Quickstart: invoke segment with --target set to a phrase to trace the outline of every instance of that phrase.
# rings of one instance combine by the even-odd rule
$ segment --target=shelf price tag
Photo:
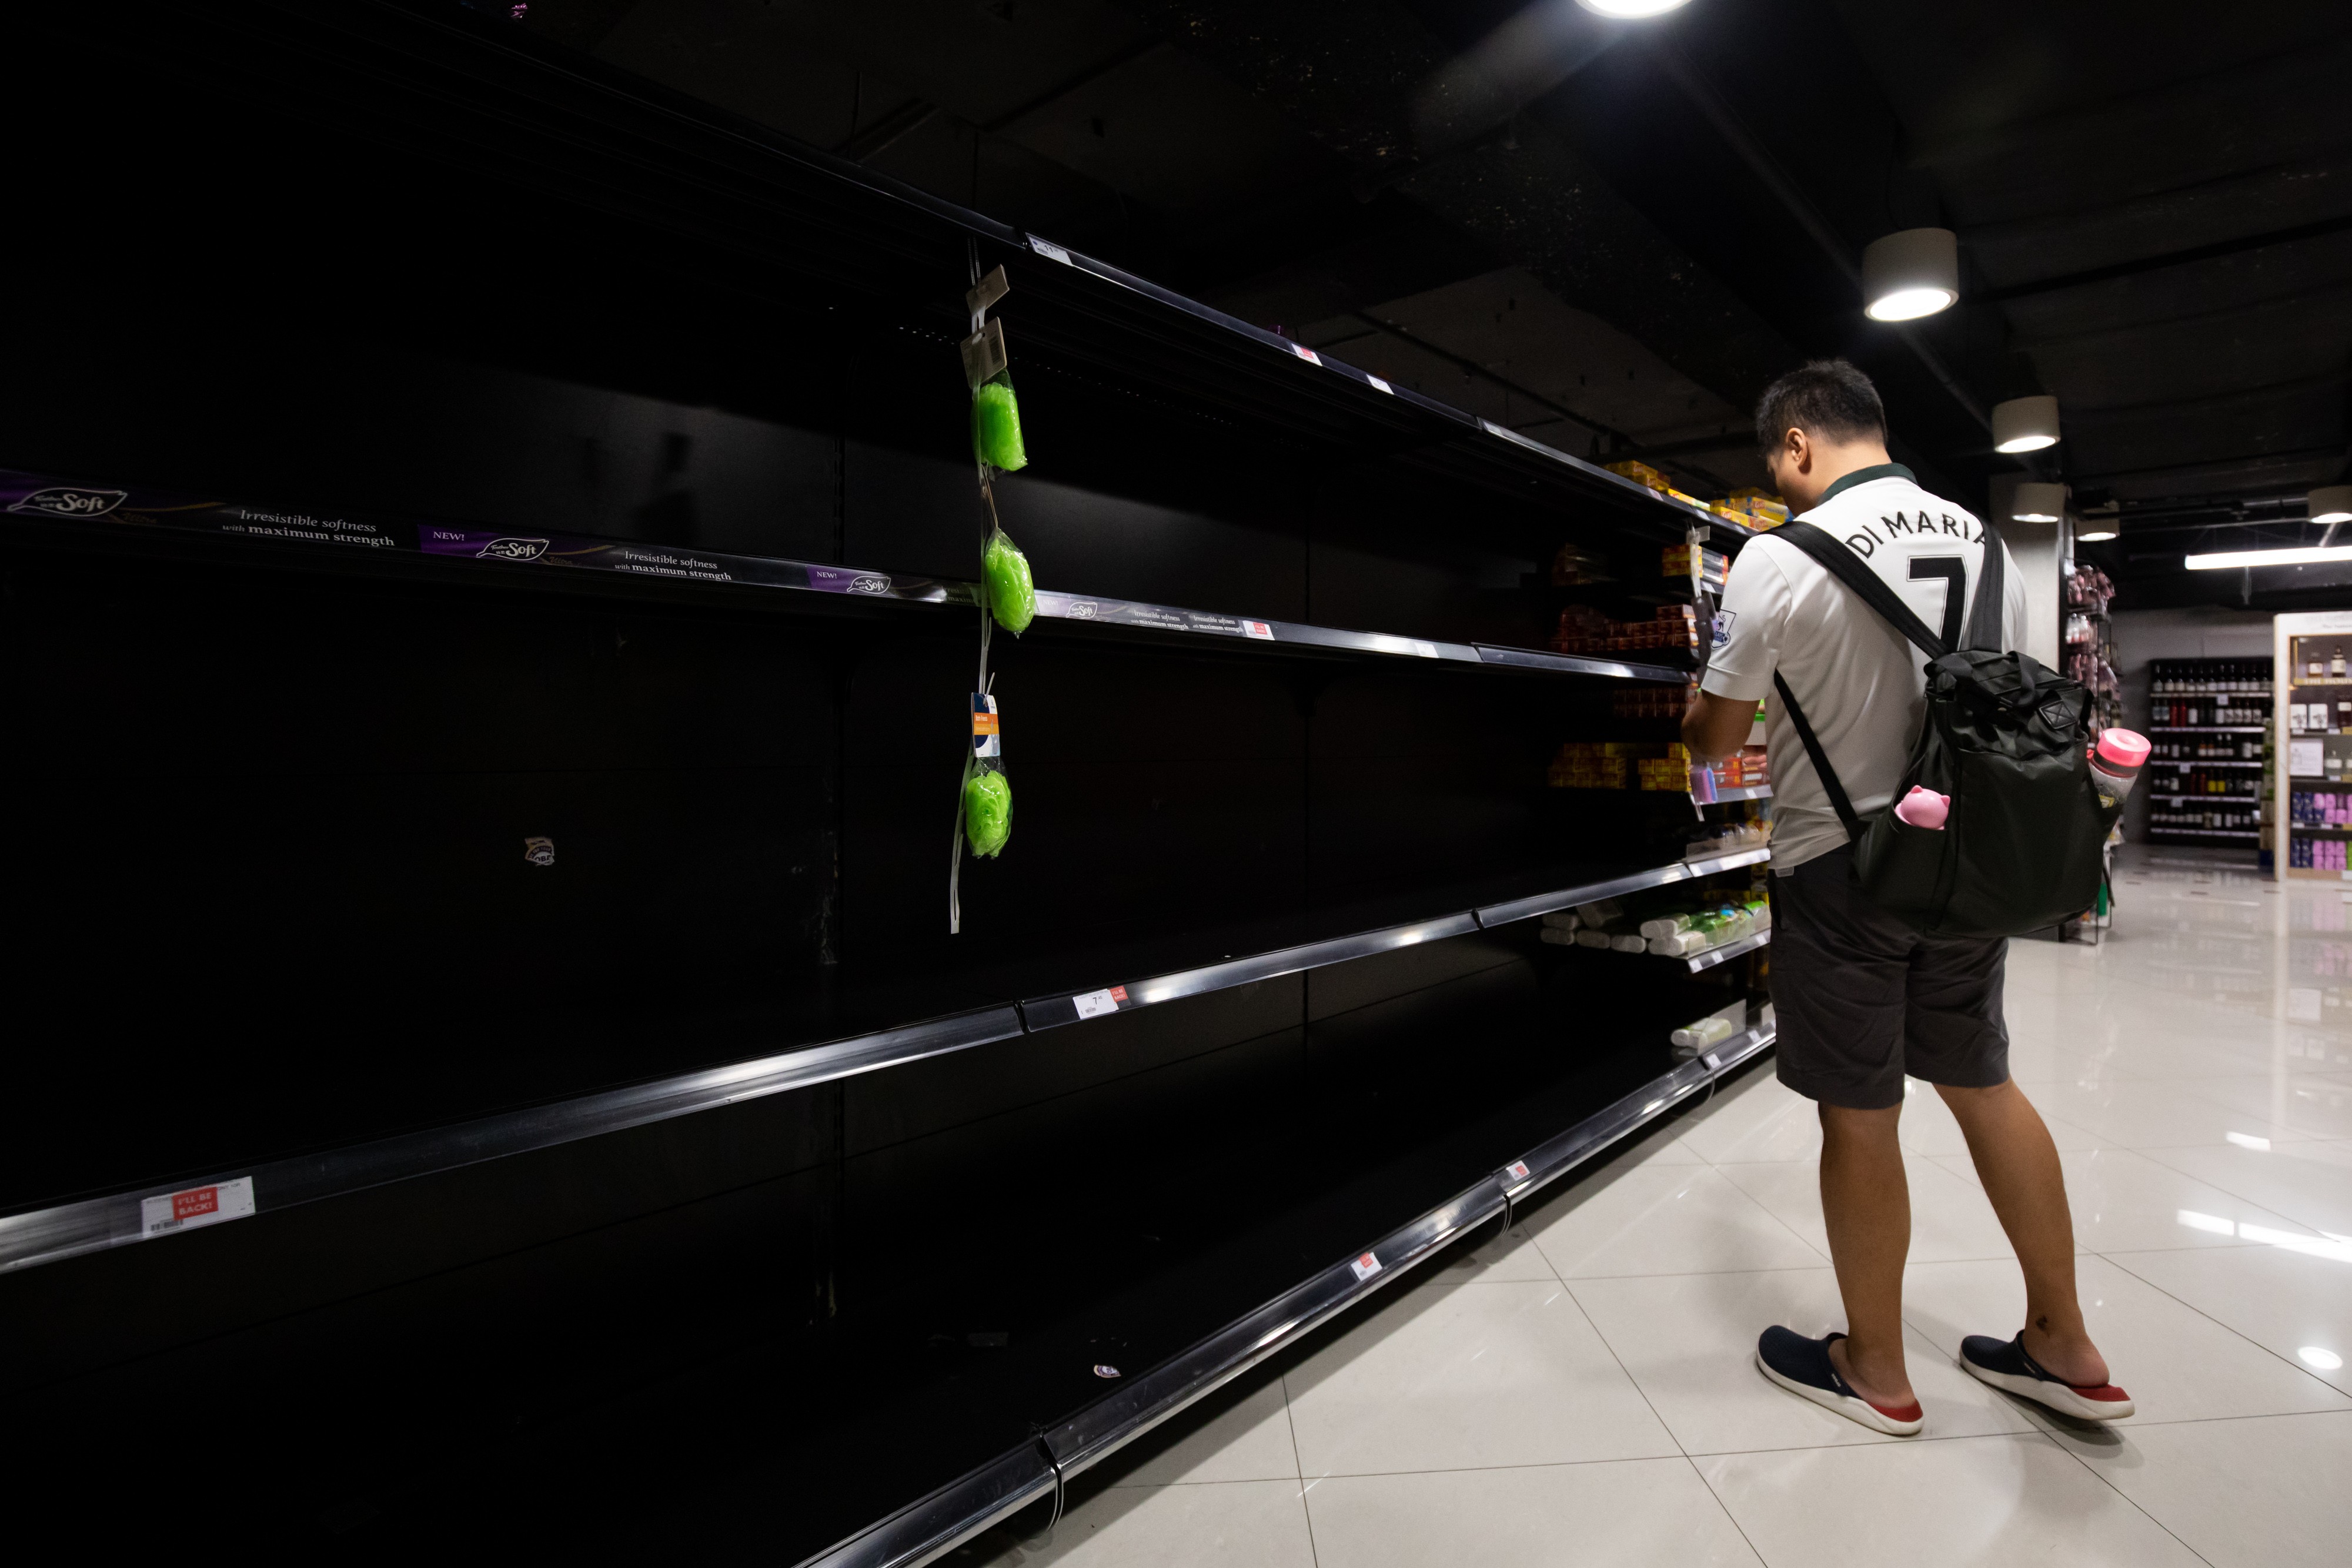
[[[1369,1279],[1381,1270],[1382,1265],[1372,1251],[1368,1251],[1350,1262],[1349,1266],[1357,1281],[1360,1282]]]
[[[1064,265],[1073,265],[1071,254],[1065,248],[1033,235],[1028,236],[1029,247],[1037,255],[1058,262]]]
[[[1393,388],[1388,382],[1380,377],[1368,375],[1366,379],[1369,384],[1376,390],[1383,393],[1393,395]]]
[[[143,1199],[142,1203],[142,1235],[149,1238],[251,1216],[256,1210],[253,1179],[247,1176]]]
[[[1505,1167],[1507,1176],[1515,1181],[1524,1180],[1528,1178],[1531,1170],[1525,1161],[1515,1161]]]
[[[1303,345],[1293,342],[1290,346],[1296,355],[1307,362],[1320,366],[1322,362],[1316,351]]]
[[[1079,1019],[1083,1020],[1115,1012],[1129,1001],[1128,989],[1122,985],[1076,996],[1072,999]]]
[[[1276,636],[1270,624],[1262,621],[1245,620],[1240,622],[1244,634],[1251,639],[1271,641],[1276,640]]]
[[[1001,758],[1003,755],[1000,716],[996,699],[991,695],[975,693],[971,695],[972,749],[975,758]]]

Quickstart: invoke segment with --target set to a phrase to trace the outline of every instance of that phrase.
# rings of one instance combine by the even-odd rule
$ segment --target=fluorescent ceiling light
[[[1874,319],[1891,321],[1915,319],[1947,308],[1959,298],[1956,236],[1950,229],[1920,227],[1885,235],[1866,247],[1862,259],[1864,312]]]
[[[2112,541],[2118,537],[2118,530],[2111,525],[2096,524],[2079,531],[2075,537],[2078,543]]]
[[[1689,0],[1579,0],[1579,4],[1587,10],[1601,16],[1617,19],[1637,19],[1660,16],[1681,8]]]
[[[2065,509],[2068,489],[2063,483],[2046,482],[2027,482],[2017,485],[2011,506],[2011,519],[2021,522],[2053,523],[2061,521]]]
[[[2188,570],[2221,570],[2352,560],[2352,546],[2287,548],[2187,556],[2185,564]]]
[[[2004,454],[2016,454],[2044,449],[2060,441],[2058,403],[2054,396],[2038,395],[2010,400],[1998,404],[1991,410],[1991,423],[1996,450]]]
[[[2352,520],[2352,486],[2339,486],[2313,489],[2307,496],[2307,511],[2311,521],[2322,523],[2339,523]]]

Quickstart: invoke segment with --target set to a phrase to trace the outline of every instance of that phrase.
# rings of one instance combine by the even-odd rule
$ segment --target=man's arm
[[[1682,743],[1696,761],[1712,764],[1736,753],[1748,742],[1758,707],[1755,698],[1736,698],[1701,690],[1685,715],[1681,729]]]

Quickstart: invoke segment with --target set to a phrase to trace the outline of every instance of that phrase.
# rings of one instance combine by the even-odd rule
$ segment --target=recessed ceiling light
[[[1660,16],[1681,8],[1689,0],[1577,0],[1582,7],[1595,14],[1615,19],[1637,19]]]
[[[2188,570],[2221,570],[2352,560],[2352,546],[2286,548],[2187,556],[2185,563]]]
[[[2086,528],[2075,535],[2078,543],[2114,541],[2118,536],[2118,529],[2104,523]]]
[[[1950,229],[1917,228],[1889,234],[1868,245],[1863,256],[1864,312],[1874,319],[1888,321],[1916,319],[1947,308],[1959,298],[1956,236]]]
[[[2060,441],[2058,403],[2054,396],[2038,395],[2005,401],[1991,410],[1991,423],[1996,450],[2006,455],[2045,449]]]
[[[2337,486],[2313,489],[2306,497],[2309,520],[2321,523],[2339,523],[2352,520],[2352,486]]]
[[[2323,1371],[2332,1371],[2341,1368],[2344,1364],[2342,1356],[2335,1352],[2317,1346],[2303,1346],[2297,1350],[2297,1356],[2311,1366]]]

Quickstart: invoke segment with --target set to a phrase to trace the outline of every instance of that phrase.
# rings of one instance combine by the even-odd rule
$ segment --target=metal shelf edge
[[[1486,664],[1651,681],[1682,683],[1691,680],[1695,672],[1666,666],[1477,643],[1472,656]]]
[[[1024,1032],[1018,1009],[1010,1004],[814,1045],[635,1085],[333,1150],[261,1163],[194,1181],[151,1186],[0,1216],[0,1274],[180,1232],[145,1228],[142,1206],[151,1200],[247,1180],[257,1214],[498,1158],[522,1154],[1017,1037]]]
[[[1490,928],[1622,894],[1668,885],[1769,861],[1769,848],[1757,848],[1717,857],[1679,862],[1591,883],[1485,906],[1475,911],[1480,927]]]
[[[1768,946],[1772,938],[1769,927],[1747,936],[1689,956],[1685,961],[1691,973],[1697,973]]]

